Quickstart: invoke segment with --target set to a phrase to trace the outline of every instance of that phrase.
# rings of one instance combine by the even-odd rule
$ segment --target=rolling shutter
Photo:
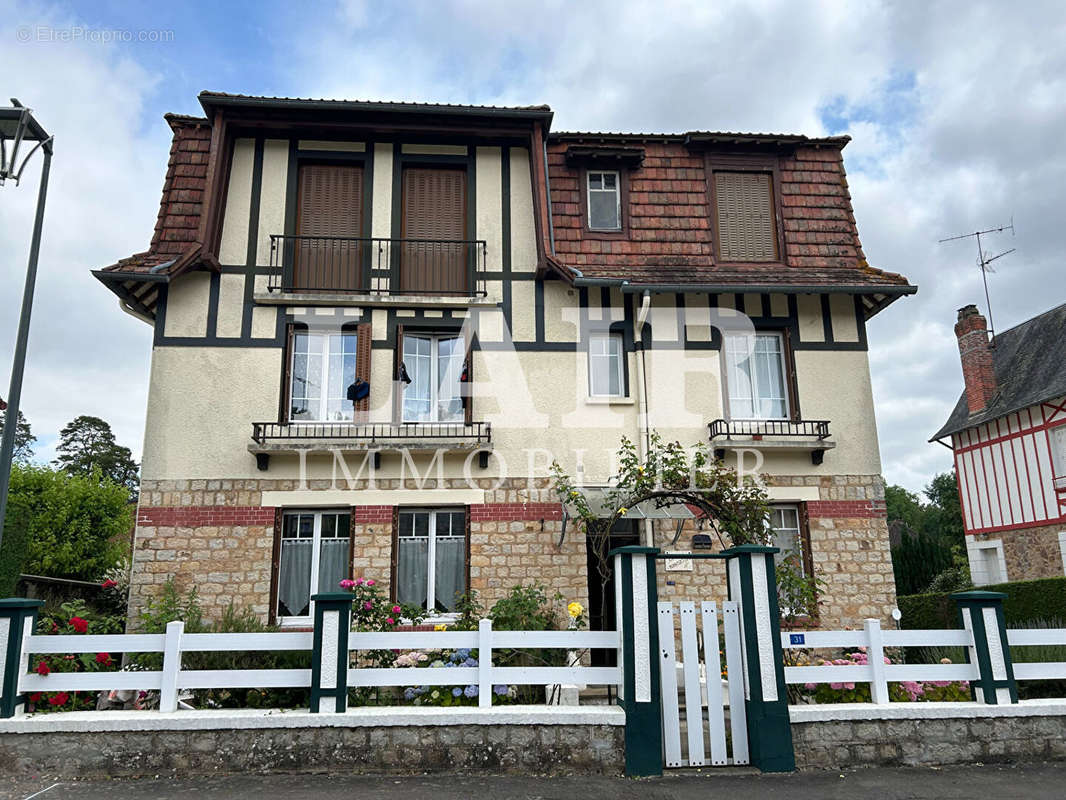
[[[362,166],[315,164],[300,166],[297,208],[297,235],[310,238],[297,240],[294,267],[294,288],[298,290],[330,290],[351,291],[361,288],[360,258],[361,242],[355,240],[362,235],[363,171]],[[324,237],[347,237],[339,240]]]
[[[777,260],[777,246],[774,217],[771,174],[758,172],[714,172],[719,242],[718,254],[721,261],[751,262],[772,261]]]
[[[401,290],[436,294],[465,293],[467,289],[466,246],[461,243],[466,233],[466,170],[407,167],[403,173],[403,238],[429,241],[404,244],[401,274]]]

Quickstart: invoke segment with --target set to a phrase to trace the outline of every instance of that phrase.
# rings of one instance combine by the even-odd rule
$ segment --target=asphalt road
[[[756,798],[799,800],[853,800],[863,796],[880,800],[935,800],[1017,798],[1037,800],[1066,797],[1066,764],[1011,766],[976,766],[935,769],[868,769],[844,772],[810,772],[787,775],[762,775],[724,769],[674,773],[660,779],[644,780],[598,777],[564,777],[558,778],[449,776],[387,777],[344,775],[268,775],[69,782],[58,782],[44,778],[17,780],[0,777],[0,793],[4,797],[41,800],[174,800],[189,798],[200,800],[322,800],[328,796],[349,800],[465,800],[485,797],[494,800],[596,800],[694,800]]]

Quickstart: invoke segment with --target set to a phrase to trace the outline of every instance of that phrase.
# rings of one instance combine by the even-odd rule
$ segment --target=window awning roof
[[[687,505],[676,503],[660,507],[652,500],[647,500],[626,509],[625,519],[676,520],[694,519],[696,516]],[[608,505],[606,495],[609,489],[602,487],[582,487],[577,489],[585,498],[591,511],[599,518],[611,518],[617,510]],[[576,510],[571,503],[567,503],[563,505],[567,516],[572,517],[577,516]]]

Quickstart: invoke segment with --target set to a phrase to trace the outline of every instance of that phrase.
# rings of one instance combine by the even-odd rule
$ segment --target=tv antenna
[[[978,253],[978,264],[981,270],[986,298],[986,305],[988,309],[989,325],[992,338],[992,347],[995,343],[995,332],[987,278],[987,274],[996,272],[989,265],[996,260],[1016,251],[1015,247],[990,257],[985,257],[981,239],[983,235],[998,233],[1009,230],[1013,237],[1015,233],[1014,225],[1012,216],[1009,224],[993,228],[941,239],[938,243],[943,243],[970,238],[976,238]]]

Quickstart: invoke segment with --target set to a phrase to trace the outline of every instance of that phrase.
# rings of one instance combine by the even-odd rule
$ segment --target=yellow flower
[[[570,492],[570,496],[573,498],[577,498],[579,496],[579,492],[575,490]]]
[[[434,627],[434,631],[443,631],[447,630],[447,626],[444,624],[436,624]]]
[[[583,607],[580,603],[576,602],[572,602],[567,606],[567,610],[570,616],[575,619],[579,617],[584,611]]]
[[[620,516],[625,516],[627,513],[628,509],[625,507],[621,507],[618,512]]]

